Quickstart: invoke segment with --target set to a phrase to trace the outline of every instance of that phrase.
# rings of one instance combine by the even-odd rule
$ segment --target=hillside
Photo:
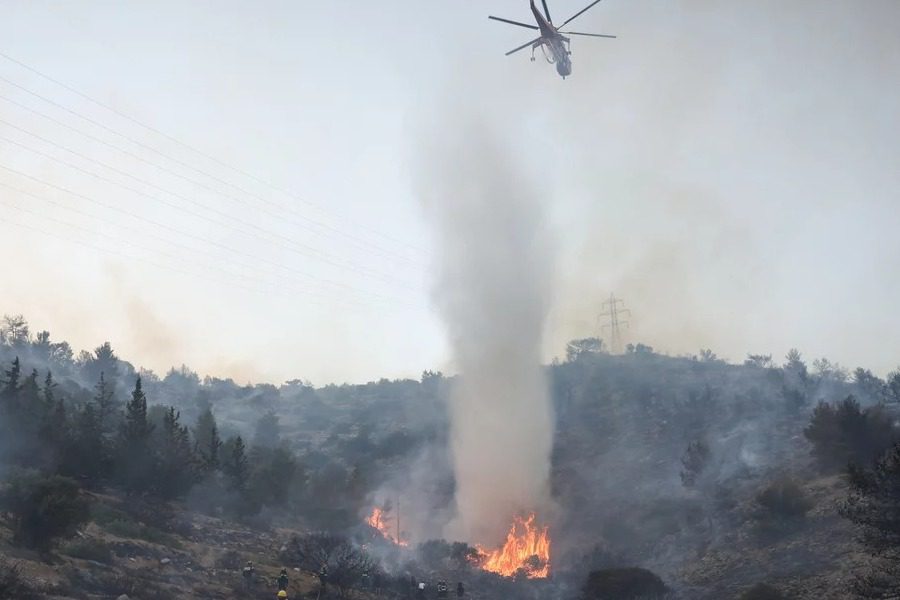
[[[465,581],[472,598],[553,598],[575,600],[589,571],[627,567],[649,568],[680,598],[737,598],[756,583],[769,583],[791,598],[846,598],[866,557],[856,540],[856,529],[837,513],[849,490],[840,466],[823,463],[822,449],[806,433],[818,403],[857,398],[861,419],[893,424],[900,391],[898,374],[884,382],[861,368],[851,376],[823,358],[810,370],[797,352],[777,366],[767,357],[751,357],[743,364],[728,364],[707,351],[696,357],[668,357],[639,344],[618,357],[574,343],[566,360],[546,367],[557,419],[552,470],[553,514],[544,515],[553,540],[549,580],[507,579],[478,570],[478,556],[465,547],[436,542],[453,510],[454,481],[448,453],[448,393],[456,379],[427,371],[421,379],[319,387],[297,380],[274,386],[199,377],[184,366],[161,376],[134,368],[105,345],[78,356],[45,334],[11,333],[7,323],[0,354],[9,406],[46,406],[46,371],[52,371],[54,408],[42,417],[58,424],[61,453],[21,453],[35,447],[23,428],[9,429],[17,413],[5,412],[4,480],[8,488],[20,469],[62,473],[78,481],[91,514],[73,532],[44,553],[15,544],[9,507],[0,534],[1,554],[19,565],[24,578],[36,591],[60,598],[108,598],[124,593],[131,598],[240,598],[238,569],[247,559],[256,562],[260,579],[270,583],[281,566],[290,569],[294,596],[317,592],[316,565],[308,553],[287,551],[291,538],[325,530],[345,538],[373,572],[383,573],[385,594],[402,597],[408,577]],[[148,447],[156,460],[141,482],[115,466],[139,393],[145,397]],[[101,405],[100,372],[109,388],[110,422],[99,427],[97,441],[109,454],[109,468],[95,470],[69,458],[81,451],[85,416]],[[400,501],[402,538],[410,549],[400,549],[363,522],[374,507],[383,507],[391,520]],[[222,454],[213,462],[205,451],[211,437],[220,440]],[[262,588],[255,597],[274,597],[274,588]],[[10,388],[15,358],[20,370]]]

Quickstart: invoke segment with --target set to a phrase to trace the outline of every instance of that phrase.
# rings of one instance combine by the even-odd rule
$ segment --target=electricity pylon
[[[624,301],[615,297],[614,294],[610,294],[610,298],[602,303],[603,312],[600,313],[599,318],[608,317],[608,322],[602,325],[602,331],[609,331],[610,351],[614,354],[621,354],[623,350],[622,345],[621,327],[628,328],[629,322],[621,319],[622,315],[630,315],[630,310],[624,308]]]

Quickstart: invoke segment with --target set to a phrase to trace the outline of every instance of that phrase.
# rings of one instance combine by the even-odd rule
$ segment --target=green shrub
[[[820,402],[814,411],[809,424],[804,431],[805,436],[813,446],[813,455],[824,470],[836,470],[844,468],[850,463],[858,465],[868,465],[874,461],[898,440],[898,432],[891,417],[882,406],[875,406],[863,409],[852,395],[840,402],[832,404]]]
[[[74,535],[78,528],[89,520],[89,505],[81,494],[81,489],[75,481],[64,477],[56,476],[47,477],[33,474],[15,476],[11,479],[0,497],[0,503],[11,516],[14,543],[48,553],[57,539]]]

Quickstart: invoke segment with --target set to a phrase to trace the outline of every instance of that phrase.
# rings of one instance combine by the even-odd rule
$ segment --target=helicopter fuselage
[[[564,78],[570,75],[572,71],[572,67],[568,45],[569,39],[561,34],[556,28],[537,7],[534,0],[531,0],[531,9],[539,28],[541,35],[540,41],[536,43],[536,47],[542,45],[546,47],[553,59],[558,73]]]

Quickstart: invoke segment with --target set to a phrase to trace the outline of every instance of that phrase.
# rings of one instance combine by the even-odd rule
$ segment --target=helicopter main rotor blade
[[[490,16],[487,18],[494,20],[534,30],[539,30],[539,27],[532,25],[494,16]]]
[[[539,37],[526,43],[506,53],[506,56],[513,54],[526,48],[533,45],[538,42],[543,38]]]
[[[542,0],[543,8],[544,8],[544,12],[546,16],[548,21],[552,24],[552,20],[546,0]]]
[[[586,36],[590,37],[611,38],[617,38],[617,35],[600,34],[586,33],[575,32],[571,32],[565,31],[567,32],[560,31],[559,33],[566,35]]]
[[[595,1],[571,17],[558,27],[563,27],[577,18],[594,6],[602,0],[595,0]]]

